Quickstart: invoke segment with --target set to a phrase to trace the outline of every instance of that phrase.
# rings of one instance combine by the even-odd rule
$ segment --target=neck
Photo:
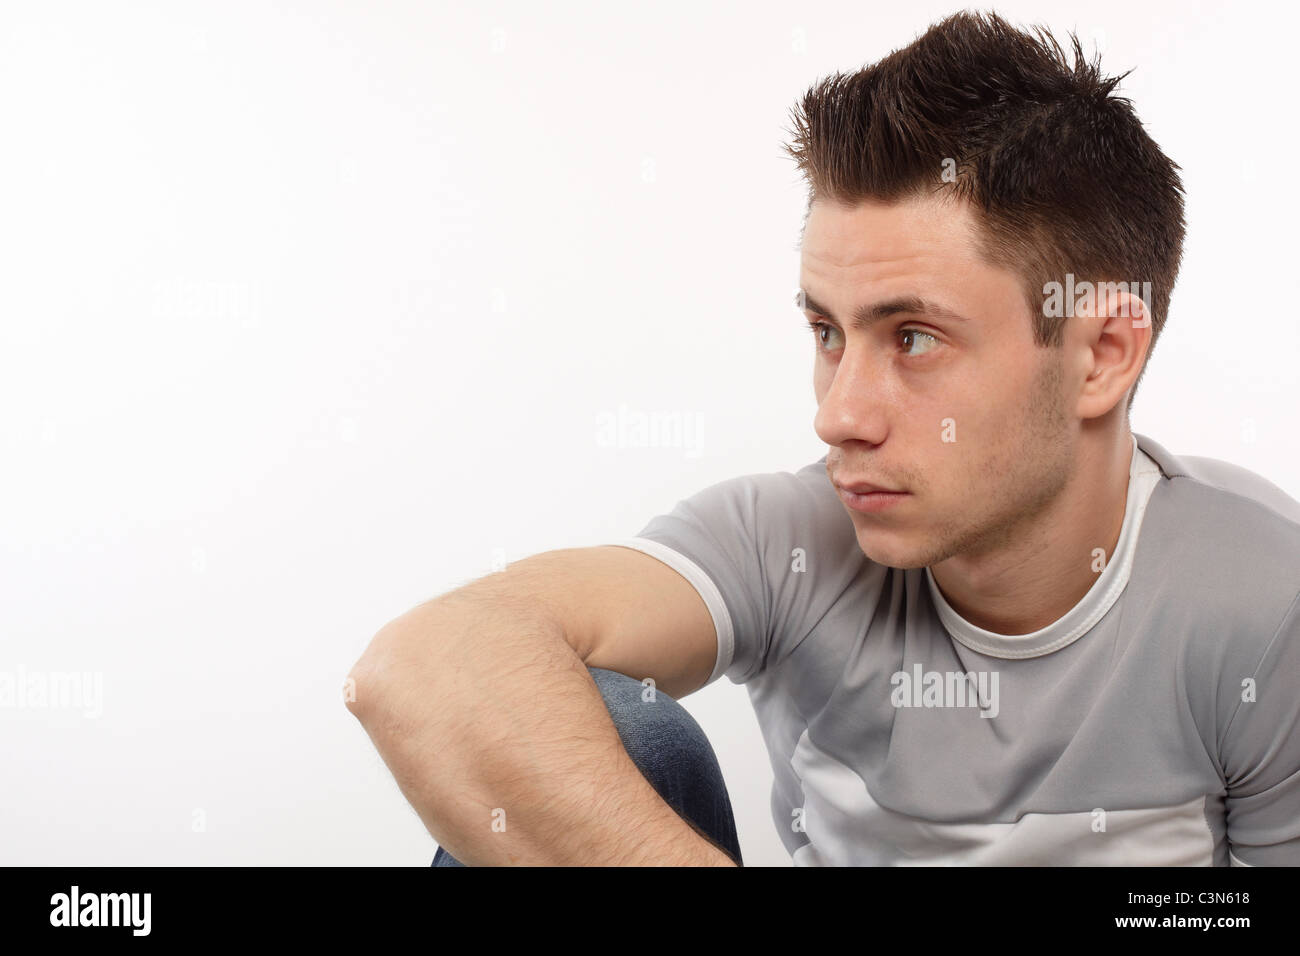
[[[935,581],[953,609],[975,626],[998,634],[1017,635],[1038,631],[1062,617],[1089,591],[1104,566],[1095,553],[1101,548],[1108,564],[1119,540],[1125,514],[1133,441],[1128,425],[1103,434],[1083,432],[1079,446],[1079,459],[1068,483],[1046,507],[1011,530],[994,550],[956,555],[930,567]]]

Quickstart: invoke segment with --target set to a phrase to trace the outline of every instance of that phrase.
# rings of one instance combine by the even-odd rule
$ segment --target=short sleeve
[[[1293,603],[1283,623],[1267,647],[1255,673],[1242,675],[1253,682],[1252,696],[1243,688],[1239,702],[1225,732],[1222,756],[1226,787],[1226,822],[1231,864],[1257,866],[1300,866],[1300,693],[1297,688],[1297,677],[1300,673],[1300,596]]]
[[[827,557],[835,547],[847,548],[861,560],[852,523],[830,484],[823,459],[793,473],[781,472],[747,475],[720,482],[678,502],[670,512],[653,517],[635,536],[606,542],[643,551],[674,568],[696,588],[713,617],[717,635],[717,659],[707,684],[725,675],[738,684],[749,682],[779,661],[793,644],[807,634],[819,616],[813,591],[818,584],[834,591],[836,576],[806,574],[810,553]],[[850,572],[837,560],[839,572]]]
[[[714,620],[718,643],[716,663],[706,685],[726,674],[739,684],[753,677],[762,667],[770,632],[769,601],[762,564],[755,504],[764,475],[748,475],[720,482],[678,502],[670,512],[653,517],[634,537],[608,542],[643,551],[675,569],[696,588]]]

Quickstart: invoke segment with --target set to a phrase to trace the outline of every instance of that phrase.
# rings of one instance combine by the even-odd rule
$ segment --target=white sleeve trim
[[[714,622],[717,644],[717,652],[713,671],[706,682],[706,686],[721,677],[731,663],[734,655],[734,634],[732,620],[722,596],[712,579],[696,564],[684,555],[656,541],[646,538],[632,537],[604,543],[609,545],[625,547],[640,551],[656,558],[676,571],[694,586],[706,605]]]
[[[1249,867],[1253,867],[1253,864],[1250,864],[1243,861],[1236,856],[1229,849],[1228,853],[1230,861],[1230,866]]]

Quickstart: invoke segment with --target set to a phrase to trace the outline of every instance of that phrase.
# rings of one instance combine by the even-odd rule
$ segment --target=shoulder
[[[747,572],[761,573],[772,567],[781,568],[802,555],[824,567],[851,559],[856,550],[856,531],[827,475],[824,457],[791,471],[749,473],[715,482],[676,502],[671,511],[654,517],[638,534],[677,549],[707,554],[714,552],[727,555],[731,564]]]
[[[1163,473],[1149,500],[1140,531],[1134,575],[1141,578],[1141,588],[1161,597],[1163,627],[1192,638],[1204,653],[1192,656],[1238,672],[1256,666],[1274,640],[1295,641],[1296,602],[1300,591],[1300,503],[1276,485],[1246,468],[1214,458],[1174,455],[1140,434],[1137,443],[1157,464]]]
[[[1138,446],[1157,463],[1173,490],[1197,502],[1213,501],[1215,505],[1244,518],[1267,521],[1300,532],[1300,502],[1263,476],[1233,463],[1209,457],[1172,454],[1150,438],[1137,434]]]
[[[1221,579],[1238,582],[1257,577],[1263,583],[1274,581],[1294,592],[1300,588],[1300,502],[1269,480],[1243,467],[1224,461],[1205,457],[1175,456],[1144,436],[1137,436],[1139,445],[1156,462],[1162,473],[1148,504],[1140,535],[1185,568],[1192,560],[1212,567]]]
[[[797,576],[797,580],[811,579],[829,588],[843,588],[844,581],[855,576],[866,559],[859,548],[855,526],[829,479],[825,456],[794,470],[746,474],[712,484],[679,504],[675,514],[706,528],[722,548],[743,549],[772,592],[778,596],[791,586],[791,567],[818,572]]]
[[[678,507],[697,513],[721,517],[749,530],[776,533],[797,528],[813,529],[825,524],[843,525],[848,519],[827,476],[824,457],[791,471],[775,471],[744,474],[710,484],[678,503]]]

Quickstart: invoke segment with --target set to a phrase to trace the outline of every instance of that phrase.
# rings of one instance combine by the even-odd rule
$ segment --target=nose
[[[889,402],[888,391],[878,371],[872,366],[871,357],[865,349],[853,350],[846,348],[833,371],[833,376],[825,394],[821,398],[813,425],[819,438],[829,446],[838,447],[855,440],[878,446],[887,437]]]

